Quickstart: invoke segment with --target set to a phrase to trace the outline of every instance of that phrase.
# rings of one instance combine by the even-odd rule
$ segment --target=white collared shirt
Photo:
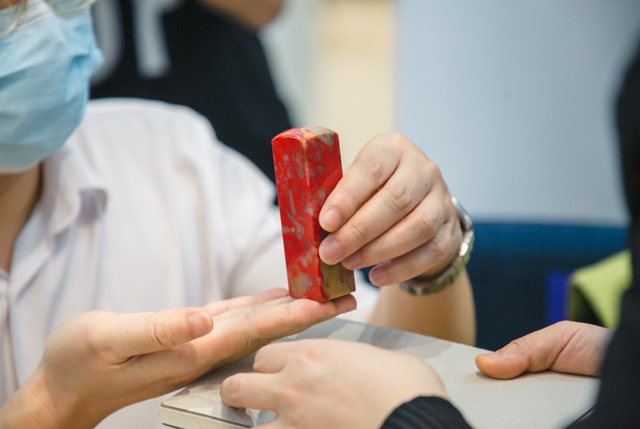
[[[46,339],[56,326],[77,314],[99,308],[125,312],[156,311],[170,307],[195,306],[227,298],[258,293],[272,287],[286,287],[287,283],[278,211],[273,205],[275,188],[252,163],[218,142],[208,121],[188,108],[141,100],[113,99],[90,102],[84,121],[64,146],[44,161],[42,194],[29,220],[16,240],[7,288],[2,288],[3,276],[0,272],[0,334],[4,330],[2,351],[10,350],[13,362],[3,359],[2,371],[13,363],[18,384],[24,383],[39,362]],[[161,428],[158,416],[159,398],[122,409],[97,426],[102,429],[131,428],[142,429]],[[366,288],[360,287],[359,307],[363,309],[355,318],[365,319],[378,298]],[[0,379],[6,389],[14,388],[11,374],[5,373]],[[2,311],[5,296],[8,318]]]

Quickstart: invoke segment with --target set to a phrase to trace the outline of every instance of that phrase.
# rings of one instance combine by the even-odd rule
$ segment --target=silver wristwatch
[[[441,272],[435,275],[427,277],[423,277],[419,276],[399,284],[400,288],[412,295],[418,296],[438,293],[453,283],[458,276],[465,268],[470,258],[474,242],[474,233],[473,224],[468,214],[454,196],[452,202],[457,211],[463,234],[462,241],[458,255],[450,265]]]

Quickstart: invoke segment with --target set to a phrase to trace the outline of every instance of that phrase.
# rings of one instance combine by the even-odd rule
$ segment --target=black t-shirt
[[[159,100],[191,107],[208,118],[211,122],[219,139],[248,157],[274,181],[275,177],[271,146],[271,139],[291,126],[285,107],[276,93],[262,46],[256,34],[239,24],[205,9],[193,0],[186,0],[177,9],[167,13],[162,18],[164,37],[171,65],[168,73],[158,78],[143,78],[138,71],[136,59],[136,45],[130,0],[118,0],[122,26],[122,53],[118,65],[105,81],[93,87],[91,93],[91,98],[116,97],[132,97]]]
[[[569,426],[573,429],[640,429],[640,274],[640,199],[640,49],[627,73],[617,104],[617,120],[625,191],[630,214],[629,245],[631,250],[634,279],[631,287],[623,297],[620,323],[607,350],[602,369],[600,390],[596,404],[591,413]],[[400,406],[389,417],[382,426],[383,429],[425,429],[448,428],[469,428],[468,424],[450,403],[440,398],[430,397],[421,397]]]

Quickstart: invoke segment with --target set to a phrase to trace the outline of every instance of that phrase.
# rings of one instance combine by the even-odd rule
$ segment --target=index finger
[[[208,311],[214,317],[233,310],[270,301],[288,296],[288,290],[281,288],[273,288],[256,295],[245,296],[211,303],[204,306],[204,309]]]
[[[215,367],[241,358],[274,340],[298,333],[316,324],[335,317],[340,314],[355,309],[356,303],[354,296],[348,295],[331,301],[320,303],[306,299],[302,299],[273,306],[258,306],[247,312],[238,313],[236,317],[228,318],[218,322],[215,329],[208,335],[193,342],[198,349],[198,353],[203,361],[213,362]]]
[[[376,189],[383,185],[392,174],[399,160],[400,155],[399,151],[392,150],[388,145],[383,144],[382,140],[388,138],[388,135],[382,135],[370,140],[356,158],[354,162],[344,175],[327,199],[320,212],[319,221],[322,228],[329,232],[334,232],[348,220],[356,211],[360,207],[367,202]]]

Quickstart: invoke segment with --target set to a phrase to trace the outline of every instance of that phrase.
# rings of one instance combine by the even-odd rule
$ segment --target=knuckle
[[[239,373],[225,380],[225,386],[224,393],[227,401],[231,403],[236,404],[240,402],[242,398],[242,377]]]
[[[255,310],[245,314],[246,323],[250,328],[251,334],[247,336],[244,340],[243,346],[245,350],[256,350],[268,344],[276,338],[267,337],[263,335],[261,331],[256,325],[255,320],[256,315]]]
[[[436,236],[430,243],[431,251],[432,256],[435,261],[442,261],[448,257],[449,253],[449,242]]]
[[[87,344],[89,350],[100,358],[104,360],[110,361],[110,358],[113,354],[113,347],[111,343],[101,334],[100,330],[88,330],[86,334]]]
[[[506,348],[508,348],[511,352],[518,353],[526,353],[529,347],[529,341],[527,337],[525,336],[512,341],[508,344]]]
[[[157,344],[166,349],[173,348],[176,344],[176,339],[174,333],[165,325],[160,322],[157,317],[155,317],[147,334],[150,344]]]
[[[104,335],[103,326],[104,326],[102,318],[108,312],[104,310],[98,310],[87,313],[89,319],[84,321],[85,322],[80,329],[79,336],[85,339],[85,345],[89,351],[100,356],[104,355],[108,355],[113,348],[107,337]]]
[[[436,234],[439,222],[439,215],[432,211],[419,211],[417,214],[417,219],[413,229],[418,236],[422,242],[426,242],[432,239]]]
[[[246,346],[248,350],[256,350],[261,348],[265,346],[271,342],[272,341],[276,339],[277,338],[270,339],[259,336],[258,336],[251,338],[247,341]]]
[[[385,178],[384,171],[385,171],[383,162],[377,159],[369,158],[364,162],[363,167],[367,176],[376,183],[382,183]]]
[[[409,140],[402,134],[398,133],[388,133],[387,136],[390,146],[395,147],[401,147],[406,144]]]
[[[343,206],[349,208],[349,211],[352,211],[360,205],[360,201],[361,197],[359,192],[349,187],[345,187],[343,190],[342,201],[338,201],[337,207],[341,207]]]
[[[308,368],[316,362],[321,361],[321,357],[322,351],[312,343],[305,344],[293,355],[292,360],[293,366],[298,368],[305,372],[308,371],[304,368]]]
[[[351,233],[355,239],[359,243],[364,243],[368,242],[371,235],[371,230],[369,225],[361,221],[353,221],[350,226]]]
[[[443,176],[440,167],[436,164],[430,161],[429,161],[426,166],[426,170],[428,177],[431,177],[432,181],[433,182],[443,181]]]
[[[420,268],[419,258],[412,257],[404,261],[402,271],[406,273],[403,276],[403,278],[412,278],[422,273],[426,270]]]
[[[403,213],[407,211],[411,208],[411,204],[413,200],[411,191],[407,185],[400,183],[396,183],[390,187],[389,194],[389,203],[392,209]]]
[[[306,361],[313,362],[317,361],[322,360],[322,354],[323,350],[315,344],[311,343],[303,349],[302,356]]]
[[[287,385],[279,389],[278,396],[278,402],[282,409],[294,410],[300,406],[300,398],[302,393],[297,389],[291,385]],[[296,427],[303,427],[301,426],[293,426]]]

